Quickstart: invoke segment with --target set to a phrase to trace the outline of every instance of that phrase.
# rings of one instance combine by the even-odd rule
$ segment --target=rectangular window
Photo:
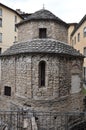
[[[86,37],[86,27],[84,27],[83,32],[83,36]]]
[[[0,43],[2,43],[2,33],[0,33]]]
[[[17,16],[15,16],[15,23],[17,23]]]
[[[2,27],[2,19],[0,17],[0,27]]]
[[[78,33],[78,39],[77,39],[79,43],[80,41],[80,33]]]
[[[47,29],[45,28],[40,28],[39,31],[39,38],[46,38],[47,37],[46,34]]]
[[[2,48],[0,48],[0,55],[2,51]]]
[[[9,96],[11,96],[11,87],[5,86],[4,91],[4,95]]]
[[[16,25],[15,27],[15,33],[17,30]]]
[[[86,83],[86,67],[83,67],[83,79]]]
[[[76,44],[76,37],[74,37],[74,44]]]
[[[2,16],[2,9],[0,9],[0,16]]]
[[[86,46],[84,49],[83,55],[84,53],[85,58],[86,56]]]

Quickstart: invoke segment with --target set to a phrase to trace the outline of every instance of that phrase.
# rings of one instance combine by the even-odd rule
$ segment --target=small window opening
[[[0,55],[2,51],[2,48],[0,48]]]
[[[83,80],[86,84],[86,67],[83,67]]]
[[[80,33],[78,33],[78,42],[80,42]]]
[[[0,17],[0,27],[2,27],[2,19]]]
[[[74,44],[76,44],[76,37],[74,37]]]
[[[4,95],[9,96],[11,96],[11,87],[5,86],[4,91]]]
[[[41,87],[45,86],[45,61],[41,61],[39,64],[39,86]]]
[[[47,29],[45,28],[40,28],[39,31],[39,38],[46,38],[47,37],[46,34]]]
[[[2,9],[0,7],[0,16],[2,16]]]
[[[15,23],[17,23],[17,16],[15,16]]]
[[[2,33],[0,33],[0,43],[2,43]]]
[[[86,58],[86,47],[84,47],[84,52],[83,53]]]
[[[84,37],[86,37],[86,27],[84,27],[83,32]]]

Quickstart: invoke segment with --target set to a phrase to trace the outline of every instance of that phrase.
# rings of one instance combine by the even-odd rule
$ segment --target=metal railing
[[[86,130],[86,113],[84,112],[74,112],[66,113],[48,112],[44,112],[32,111],[28,111],[21,110],[17,111],[0,111],[0,130]]]

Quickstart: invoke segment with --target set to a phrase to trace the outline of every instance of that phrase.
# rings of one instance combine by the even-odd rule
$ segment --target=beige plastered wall
[[[16,37],[17,38],[17,30],[15,33],[15,24],[21,21],[22,20],[20,16],[19,16],[14,12],[9,9],[8,9],[4,7],[0,6],[0,9],[2,9],[2,16],[0,16],[1,19],[2,17],[2,27],[0,27],[0,33],[2,33],[2,42],[0,44],[0,48],[2,48],[2,52],[3,52],[13,44],[14,44],[15,38]],[[15,16],[17,16],[17,20],[15,23]],[[15,39],[17,40],[19,39]]]

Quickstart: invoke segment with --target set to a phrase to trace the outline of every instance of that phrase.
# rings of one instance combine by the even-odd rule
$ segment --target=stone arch
[[[78,75],[80,68],[80,66],[76,63],[72,65],[72,69],[71,70],[72,74],[75,73],[77,73]]]

